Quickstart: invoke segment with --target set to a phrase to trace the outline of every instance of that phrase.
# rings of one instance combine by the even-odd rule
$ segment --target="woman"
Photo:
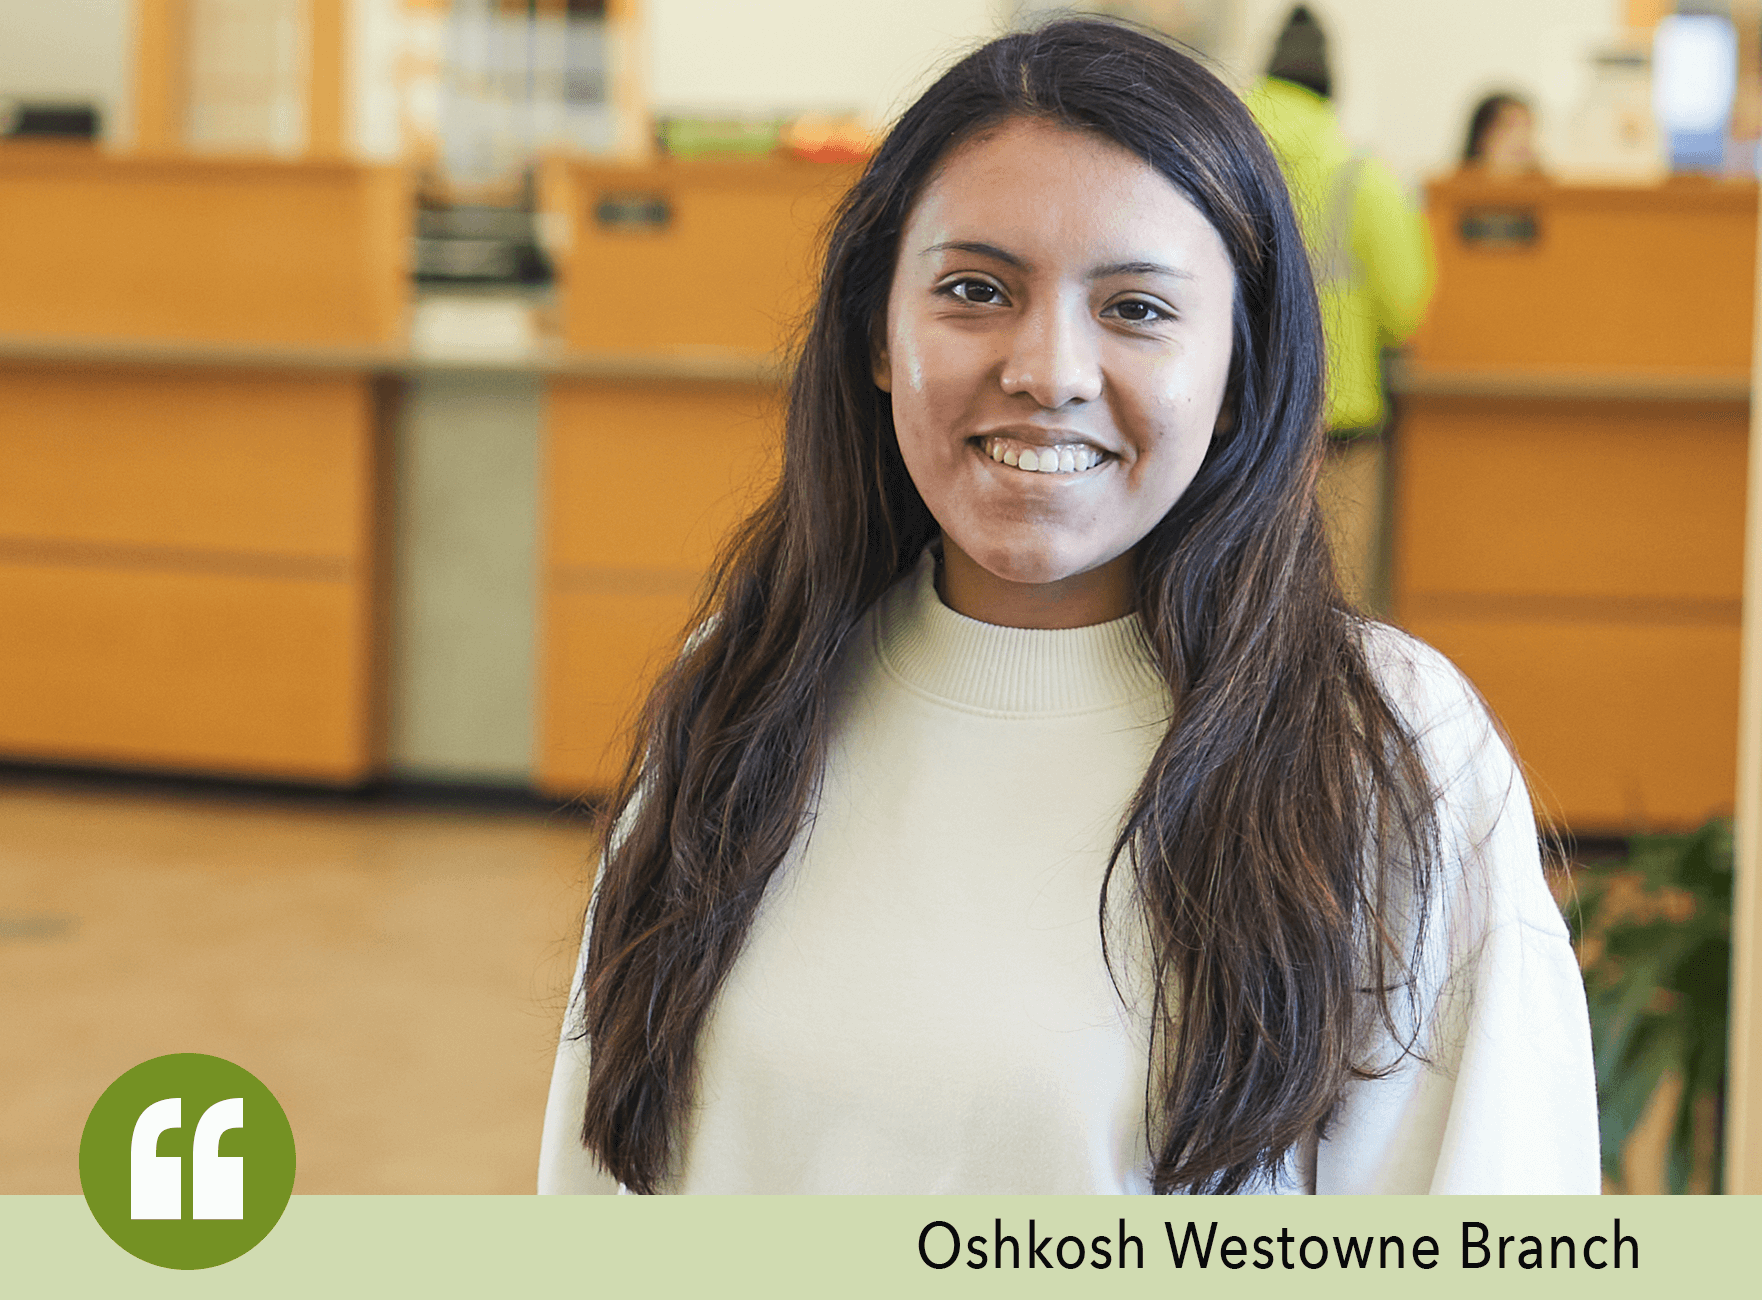
[[[1324,420],[1330,434],[1317,487],[1337,581],[1356,608],[1374,616],[1387,610],[1389,585],[1388,484],[1391,409],[1384,392],[1384,353],[1404,343],[1419,327],[1432,291],[1434,275],[1426,222],[1398,178],[1382,162],[1347,139],[1331,99],[1331,71],[1326,36],[1306,7],[1298,6],[1279,35],[1264,78],[1244,96],[1282,169],[1314,266],[1328,358]]]
[[[1462,166],[1491,176],[1508,177],[1537,174],[1540,169],[1534,142],[1534,115],[1528,103],[1520,97],[1507,93],[1495,93],[1481,99],[1472,111],[1462,154]]]
[[[901,118],[840,210],[792,390],[778,487],[728,547],[689,643],[655,692],[621,788],[546,1119],[540,1190],[580,1190],[598,1163],[632,1191],[961,1192],[1595,1190],[1596,1134],[1583,994],[1562,925],[1543,884],[1523,782],[1471,689],[1435,652],[1348,613],[1332,580],[1313,495],[1321,442],[1321,335],[1310,269],[1276,165],[1243,106],[1197,64],[1133,29],[1079,20],[997,40],[956,65]]]

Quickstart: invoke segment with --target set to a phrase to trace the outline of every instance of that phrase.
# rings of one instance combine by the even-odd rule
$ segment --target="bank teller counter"
[[[1734,798],[1743,542],[1757,197],[1754,185],[1684,180],[1654,188],[1573,187],[1467,178],[1433,183],[1426,199],[1439,261],[1439,292],[1397,380],[1401,414],[1394,459],[1393,613],[1397,621],[1450,656],[1479,685],[1525,762],[1539,811],[1580,835],[1687,827],[1730,809]]]
[[[385,357],[403,337],[410,196],[401,171],[357,164],[116,157],[82,146],[0,143],[0,568],[0,760],[87,764],[348,784],[377,771],[383,747],[382,545],[375,520],[384,485]]]
[[[544,182],[547,227],[557,250],[564,358],[548,378],[544,441],[537,786],[560,796],[605,789],[617,778],[628,727],[657,671],[677,647],[706,573],[728,533],[775,479],[784,405],[784,357],[816,284],[820,236],[835,205],[858,175],[852,166],[764,158],[660,161],[642,167],[552,161]]]

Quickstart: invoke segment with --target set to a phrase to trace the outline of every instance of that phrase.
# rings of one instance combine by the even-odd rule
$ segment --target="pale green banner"
[[[242,1257],[209,1269],[182,1273],[145,1264],[111,1243],[79,1197],[0,1197],[0,1295],[69,1296],[442,1297],[533,1295],[852,1297],[947,1295],[1167,1296],[1187,1292],[1249,1297],[1292,1294],[1478,1296],[1590,1294],[1660,1297],[1755,1294],[1762,1199],[1742,1197],[1474,1198],[729,1198],[295,1197],[269,1237]]]

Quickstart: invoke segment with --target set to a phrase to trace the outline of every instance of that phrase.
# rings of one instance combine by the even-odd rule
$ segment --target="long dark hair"
[[[866,610],[912,566],[938,529],[900,459],[888,398],[871,380],[872,330],[883,317],[900,233],[917,194],[952,147],[1008,117],[1035,118],[1116,141],[1155,168],[1195,204],[1221,235],[1237,276],[1228,431],[1217,436],[1191,485],[1136,551],[1136,604],[1150,654],[1172,693],[1173,720],[1125,813],[1107,875],[1126,869],[1152,941],[1151,1183],[1158,1190],[1240,1191],[1273,1172],[1294,1146],[1320,1133],[1346,1082],[1391,1068],[1366,1056],[1376,1025],[1411,1024],[1412,970],[1436,841],[1432,806],[1415,742],[1379,689],[1332,575],[1314,497],[1321,450],[1322,333],[1308,261],[1274,157],[1239,100],[1194,61],[1135,28],[1072,20],[995,40],[955,65],[900,119],[841,206],[828,237],[822,282],[793,374],[779,483],[728,544],[702,599],[692,636],[652,694],[611,809],[580,1001],[592,1058],[582,1137],[606,1168],[635,1192],[664,1186],[692,1098],[698,1036],[774,871],[808,821],[827,745],[831,670]]]

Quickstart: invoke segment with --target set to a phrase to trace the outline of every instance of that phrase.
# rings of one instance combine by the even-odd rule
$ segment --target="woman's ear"
[[[884,318],[877,320],[870,330],[871,372],[874,383],[882,391],[890,394],[892,390],[891,363],[885,336],[886,325]]]
[[[1236,421],[1236,399],[1233,386],[1225,395],[1214,425],[1213,437],[1224,437],[1233,432]]]

